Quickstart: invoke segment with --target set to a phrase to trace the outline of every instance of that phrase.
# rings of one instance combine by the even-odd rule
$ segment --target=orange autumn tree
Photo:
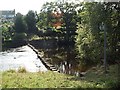
[[[51,22],[51,25],[56,28],[56,29],[61,27],[63,23],[62,19],[63,13],[57,11],[53,11],[55,12],[51,13],[51,15],[54,19],[55,20]]]
[[[51,30],[58,32],[62,32],[60,33],[66,41],[73,41],[76,34],[77,26],[78,28],[77,23],[79,23],[81,20],[79,18],[78,14],[77,16],[78,12],[78,8],[77,10],[76,8],[81,6],[76,4],[70,3],[65,2],[67,3],[50,2],[52,3],[47,3],[44,5],[43,6],[41,10],[41,14],[39,23],[39,27],[40,25],[42,29],[43,27],[47,32],[48,30],[51,31],[49,30],[53,31]],[[49,29],[50,28],[52,29]]]

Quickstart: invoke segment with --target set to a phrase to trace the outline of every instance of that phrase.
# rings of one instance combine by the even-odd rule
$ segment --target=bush
[[[27,37],[27,34],[25,33],[16,33],[13,38],[13,41],[16,42],[22,42],[26,41]]]
[[[111,88],[119,88],[120,86],[120,81],[118,80],[113,80],[115,81],[111,80],[110,81],[106,83],[106,87]]]

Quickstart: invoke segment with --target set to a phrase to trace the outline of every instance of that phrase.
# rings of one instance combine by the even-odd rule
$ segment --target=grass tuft
[[[5,72],[11,73],[15,73],[16,71],[12,69],[8,70]]]
[[[25,68],[23,67],[19,67],[18,70],[19,73],[26,73],[27,72]]]

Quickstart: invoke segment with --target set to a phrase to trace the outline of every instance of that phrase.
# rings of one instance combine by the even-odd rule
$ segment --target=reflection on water
[[[43,58],[47,58],[47,62],[49,62],[49,63],[54,65],[61,73],[71,74],[72,75],[76,75],[78,76],[80,71],[79,68],[78,60],[76,59],[76,55],[74,45],[74,43],[69,42],[71,43],[65,42],[67,43],[63,42],[59,42],[56,40],[40,40],[38,41],[32,41],[31,44],[40,51],[43,51],[44,53],[44,54]]]

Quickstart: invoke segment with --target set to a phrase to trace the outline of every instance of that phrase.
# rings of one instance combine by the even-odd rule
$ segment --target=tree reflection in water
[[[66,43],[60,44],[57,40],[53,40],[49,39],[51,40],[47,39],[49,40],[43,40],[33,41],[29,42],[37,49],[41,52],[42,50],[44,53],[44,54],[43,58],[47,58],[47,62],[48,62],[56,67],[60,72],[61,73],[63,73],[73,75],[79,76],[79,72],[80,73],[78,60],[76,58],[76,54],[74,45],[73,41],[72,43],[67,42],[67,45]]]

